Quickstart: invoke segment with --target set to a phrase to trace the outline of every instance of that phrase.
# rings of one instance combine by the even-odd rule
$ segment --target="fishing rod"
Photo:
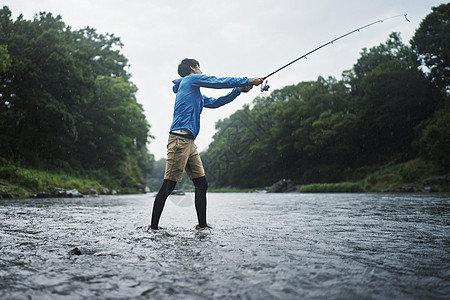
[[[265,81],[261,86],[261,92],[268,91],[270,87],[267,83],[269,83],[268,82],[267,78],[282,70],[292,64],[303,58],[307,58],[307,56],[320,49],[330,44],[332,44],[336,41],[361,30],[370,26],[374,25],[378,23],[382,23],[386,20],[403,16],[406,20],[406,21],[410,22],[410,20],[408,19],[406,14],[400,14],[402,15],[398,15],[379,20],[363,26],[353,30],[334,39],[318,47],[299,57],[278,69],[267,75],[267,76],[263,77],[263,81]]]

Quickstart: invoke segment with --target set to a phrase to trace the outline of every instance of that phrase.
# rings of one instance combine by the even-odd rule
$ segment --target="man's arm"
[[[258,85],[262,83],[262,78],[258,78],[236,77],[224,77],[220,78],[213,76],[209,76],[203,74],[192,77],[192,86],[211,88],[219,89],[226,88],[231,88],[245,86],[251,85],[250,86]]]
[[[203,95],[203,106],[209,108],[217,108],[233,101],[236,97],[240,95],[240,88],[234,88],[231,92],[226,95],[222,96],[218,98],[208,97]]]
[[[249,85],[250,83],[248,77],[223,77],[219,78],[214,76],[209,76],[202,74],[196,75],[192,74],[191,82],[192,86],[208,88],[220,89],[227,88],[233,88],[241,86]]]
[[[226,104],[232,101],[238,96],[239,96],[241,92],[247,93],[249,91],[253,88],[253,85],[257,85],[261,84],[263,80],[260,78],[250,78],[249,81],[249,85],[243,86],[237,87],[239,88],[234,88],[233,91],[224,96],[217,98],[217,99],[210,97],[203,96],[203,106],[209,108],[217,108]]]

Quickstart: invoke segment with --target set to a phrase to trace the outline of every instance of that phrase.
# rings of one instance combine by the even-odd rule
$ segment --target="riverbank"
[[[383,184],[379,183],[374,189],[372,186],[364,186],[368,183],[364,180],[359,182],[348,182],[304,185],[299,187],[298,191],[304,193],[343,193],[366,192],[412,192],[416,193],[421,192],[450,192],[450,188],[449,184],[450,180],[450,176],[446,175],[436,176],[427,178],[423,180],[409,183],[392,183],[386,182]]]
[[[393,162],[377,167],[370,167],[371,171],[359,170],[361,171],[353,171],[353,178],[359,177],[362,179],[333,183],[316,183],[300,185],[289,179],[282,179],[268,187],[252,189],[225,188],[211,189],[216,192],[258,192],[281,193],[291,192],[312,193],[353,193],[378,192],[450,192],[450,173],[447,172],[420,158],[417,158],[406,162]],[[360,177],[357,173],[361,173]]]
[[[415,159],[404,163],[392,163],[382,166],[365,176],[361,176],[362,180],[348,181],[337,183],[318,183],[302,185],[296,184],[290,180],[280,180],[270,187],[250,188],[210,188],[211,192],[227,193],[248,192],[267,192],[271,193],[284,192],[319,193],[391,192],[450,192],[450,175],[420,159]],[[22,167],[3,161],[0,165],[0,198],[56,197],[80,197],[88,195],[134,194],[144,192],[143,186],[124,187],[106,174],[98,171],[85,174],[66,174],[53,171],[46,171]]]
[[[106,173],[99,171],[94,171],[84,174],[77,174],[74,172],[71,174],[48,170],[39,170],[25,167],[21,167],[4,160],[0,164],[0,199],[3,198],[56,197],[80,197],[87,195],[136,194],[144,190],[143,186],[127,187],[121,186],[120,183]]]
[[[382,166],[378,169],[364,177],[362,180],[358,181],[362,186],[365,192],[450,192],[450,172],[420,158],[416,158],[405,162],[392,162]]]

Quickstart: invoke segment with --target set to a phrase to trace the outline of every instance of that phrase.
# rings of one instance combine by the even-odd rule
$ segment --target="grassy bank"
[[[406,162],[398,162],[394,161],[381,166],[369,166],[361,170],[356,171],[362,179],[358,181],[351,181],[335,183],[318,183],[302,185],[298,188],[298,192],[305,193],[353,193],[376,192],[450,192],[450,175],[447,170],[437,167],[431,163],[427,162],[420,158],[417,158]],[[266,188],[253,188],[249,189],[241,188],[211,188],[209,192],[230,193],[240,193],[260,191]],[[366,170],[372,170],[370,173]]]
[[[304,185],[299,188],[299,192],[306,193],[346,193],[363,192],[365,191],[362,183],[358,182],[343,182],[341,183],[332,183],[318,184],[314,184]]]
[[[0,198],[19,197],[29,197],[41,192],[49,192],[57,188],[61,188],[67,190],[75,189],[83,194],[102,194],[109,193],[114,190],[120,193],[137,193],[137,189],[126,187],[121,187],[116,180],[104,172],[98,171],[94,171],[84,174],[77,174],[74,172],[70,174],[55,171],[43,170],[39,170],[25,167],[21,167],[5,160],[0,160]]]
[[[439,168],[428,162],[425,162],[422,158],[418,158],[402,163],[389,163],[379,167],[376,171],[365,176],[362,180],[354,182],[347,182],[303,185],[299,189],[300,192],[311,193],[326,192],[346,192],[350,193],[355,192],[420,192],[424,191],[439,192],[450,192],[450,186],[449,182],[450,174],[445,170]]]
[[[221,193],[249,193],[262,190],[259,188],[212,188],[207,190],[210,192]]]
[[[418,158],[402,163],[392,163],[384,165],[378,170],[366,176],[362,182],[365,191],[370,192],[391,191],[421,191],[428,186],[433,186],[433,191],[446,192],[450,191],[450,186],[448,180],[442,179],[440,180],[436,177],[449,176],[448,170],[444,170],[420,158]]]
[[[402,163],[390,163],[382,166],[359,181],[353,182],[329,183],[322,183],[303,185],[299,187],[298,191],[304,193],[346,193],[369,192],[419,192],[423,191],[440,192],[450,192],[449,173],[430,164],[419,158]],[[93,171],[83,174],[67,174],[54,171],[40,170],[18,166],[10,162],[0,159],[0,198],[15,197],[29,197],[41,192],[48,192],[57,187],[67,190],[75,189],[83,194],[106,193],[115,190],[122,194],[130,194],[139,192],[138,188],[122,187],[119,182],[103,171]],[[210,192],[230,193],[253,192],[263,189],[259,188],[242,189],[238,188],[210,188]]]

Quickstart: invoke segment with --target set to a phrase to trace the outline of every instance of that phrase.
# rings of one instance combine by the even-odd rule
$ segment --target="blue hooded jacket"
[[[224,105],[234,100],[241,93],[237,87],[249,85],[249,81],[247,77],[238,78],[228,77],[219,78],[202,74],[190,74],[190,75],[174,80],[173,90],[176,95],[172,125],[170,131],[181,129],[186,129],[190,131],[196,139],[200,129],[200,115],[204,107],[211,108],[216,108]],[[217,98],[207,97],[201,94],[200,87],[219,89],[230,88],[234,88],[231,92],[224,96]]]

